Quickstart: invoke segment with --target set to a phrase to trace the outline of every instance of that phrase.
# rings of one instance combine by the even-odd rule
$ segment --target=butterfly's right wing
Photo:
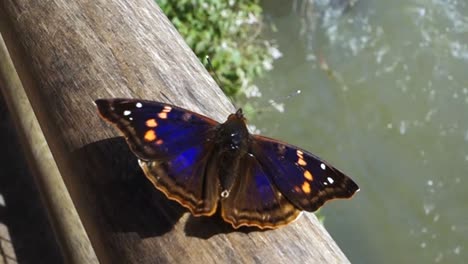
[[[294,146],[266,137],[255,135],[252,141],[251,150],[254,155],[262,166],[269,178],[283,195],[293,204],[299,209],[312,212],[315,211],[328,201],[333,199],[346,198],[352,197],[359,189],[358,185],[350,178],[327,162],[304,150]]]
[[[218,125],[216,121],[187,110],[171,105],[163,103],[133,99],[98,99],[96,103],[101,116],[106,120],[114,124],[124,135],[131,149],[139,159],[139,163],[148,179],[169,198],[178,202],[189,209],[195,215],[211,215],[215,213],[219,196],[219,187],[218,178],[214,167],[210,166],[213,148],[212,144],[208,144],[207,140],[212,137],[214,127]]]
[[[295,207],[280,191],[275,185],[268,175],[268,171],[264,169],[255,156],[248,154],[243,156],[237,171],[238,176],[227,198],[221,200],[221,215],[225,221],[231,223],[234,228],[242,226],[255,226],[262,229],[269,228],[276,228],[287,224],[295,220],[300,215],[301,210]]]

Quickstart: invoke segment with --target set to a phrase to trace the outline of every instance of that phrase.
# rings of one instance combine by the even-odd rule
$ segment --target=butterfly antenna
[[[212,65],[210,57],[207,54],[206,58],[208,66],[209,71],[213,73],[214,77],[215,80],[222,90],[224,91],[223,87],[222,86],[221,82],[215,70],[214,69],[213,65]]]
[[[297,90],[291,93],[286,96],[279,97],[275,98],[278,100],[285,101],[300,94],[301,94],[301,90]],[[272,101],[274,100],[269,100]]]
[[[285,96],[281,96],[276,98],[277,99],[271,99],[268,101],[270,105],[270,106],[267,107],[274,107],[273,108],[280,112],[284,112],[284,102],[300,94],[301,94],[301,90],[297,90]],[[262,108],[268,108],[266,107],[264,107]]]
[[[212,73],[215,80],[221,90],[231,101],[237,109],[241,109],[236,105],[234,96],[232,95],[228,95],[226,90],[224,88],[221,81],[216,72],[211,62],[211,60],[209,56],[208,55],[205,57],[207,61],[208,70]]]

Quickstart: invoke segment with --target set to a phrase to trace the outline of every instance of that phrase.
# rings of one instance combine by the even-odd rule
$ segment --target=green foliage
[[[243,94],[248,96],[247,91],[252,89],[254,79],[260,76],[271,67],[276,49],[269,41],[262,39],[260,35],[262,28],[262,10],[257,0],[155,0],[203,63],[207,66],[206,56],[209,56],[221,83],[219,84],[227,95],[234,99]]]

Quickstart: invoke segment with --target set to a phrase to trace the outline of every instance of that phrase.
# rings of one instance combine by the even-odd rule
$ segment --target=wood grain
[[[15,121],[13,126],[16,126],[16,137],[23,150],[15,153],[9,153],[8,145],[11,141],[1,147],[6,147],[7,153],[2,152],[2,162],[4,162],[3,155],[8,159],[16,156],[17,160],[13,164],[21,167],[16,172],[23,170],[37,176],[28,178],[41,190],[41,199],[33,198],[33,194],[25,188],[18,188],[14,194],[22,200],[37,199],[26,203],[31,207],[13,208],[19,210],[31,209],[30,211],[21,213],[22,217],[14,219],[14,210],[10,210],[12,223],[8,228],[13,228],[18,222],[35,220],[30,218],[24,219],[24,215],[30,215],[34,208],[43,202],[48,209],[49,222],[53,224],[55,232],[55,240],[46,241],[51,234],[43,235],[39,238],[40,245],[17,246],[16,250],[23,251],[18,248],[40,248],[46,243],[54,250],[58,252],[52,244],[58,240],[62,248],[72,248],[73,250],[64,251],[61,257],[69,263],[98,263],[97,258],[63,181],[62,177],[34,114],[26,94],[20,81],[3,40],[0,35],[0,82],[2,98],[1,103],[5,100],[11,113],[10,118]],[[11,186],[15,186],[12,182],[18,183],[22,179],[21,175],[6,174],[5,168],[12,164],[6,164],[2,169],[2,183]],[[49,227],[41,225],[40,219],[34,223],[42,226],[34,226],[34,231],[19,236],[28,236],[28,241],[32,242],[32,234]],[[35,257],[45,261],[50,255],[45,252],[38,252]],[[27,256],[18,255],[18,260],[24,261],[30,258],[32,252],[27,252]],[[14,206],[15,196],[10,194],[13,204],[8,199],[8,208]],[[22,163],[23,153],[28,162],[27,166]],[[5,190],[0,195],[4,195],[13,190]],[[24,228],[15,234],[23,233]],[[0,232],[0,241],[3,238]],[[28,177],[23,177],[26,182]],[[1,131],[3,137],[5,131]],[[4,251],[0,248],[0,254]],[[31,262],[37,262],[36,258]],[[15,237],[12,241],[17,242]],[[31,226],[31,221],[27,225]],[[6,255],[15,256],[8,253]],[[1,122],[6,121],[2,118]]]
[[[195,56],[154,2],[150,0],[131,1],[117,0],[88,1],[84,0],[68,1],[51,0],[47,1],[3,0],[0,5],[4,13],[1,19],[10,26],[2,32],[33,108],[66,185],[97,255],[101,263],[284,263],[288,262],[319,263],[348,263],[347,259],[314,216],[310,213],[288,226],[277,230],[267,231],[245,228],[235,231],[218,216],[207,218],[193,218],[179,205],[167,199],[146,180],[124,141],[115,130],[99,119],[93,101],[98,98],[119,97],[142,98],[169,102],[199,112],[221,121],[234,109]]]

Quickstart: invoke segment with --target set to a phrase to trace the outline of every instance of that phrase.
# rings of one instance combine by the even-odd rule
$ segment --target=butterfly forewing
[[[154,159],[164,159],[171,158],[179,154],[180,151],[197,145],[203,144],[211,128],[218,124],[216,121],[187,110],[172,105],[156,102],[132,99],[101,99],[96,101],[100,113],[104,118],[117,126],[124,134],[133,152],[141,159],[147,160]]]
[[[314,211],[323,205],[326,201],[337,198],[349,198],[360,189],[355,182],[340,171],[314,155],[294,146],[262,136],[254,136],[251,150],[253,154],[259,161],[265,171],[279,191],[292,203],[299,209],[309,211]]]
[[[215,212],[218,199],[217,178],[214,172],[209,170],[207,166],[210,162],[212,148],[205,144],[213,132],[213,128],[219,124],[213,120],[187,110],[163,103],[131,99],[101,99],[96,101],[100,114],[106,119],[117,126],[124,134],[131,149],[140,159],[140,165],[143,169],[147,178],[171,199],[175,200],[191,210],[194,215],[210,215]],[[206,186],[208,182],[213,185]]]

